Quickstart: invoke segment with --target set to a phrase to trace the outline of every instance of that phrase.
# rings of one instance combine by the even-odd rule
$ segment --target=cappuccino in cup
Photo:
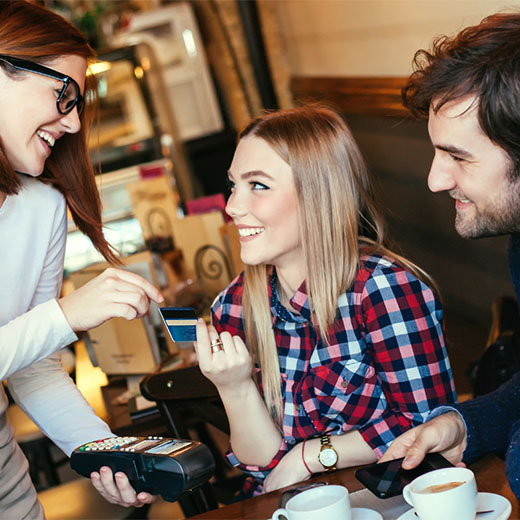
[[[454,519],[459,520],[475,520],[477,505],[477,489],[473,472],[467,468],[451,467],[432,471],[418,477],[403,489],[403,496],[408,503],[414,507],[416,513],[420,520]]]
[[[423,493],[437,493],[449,490],[459,486],[465,484],[465,481],[456,481],[454,482],[450,482],[442,484],[437,484],[431,485],[420,491],[418,492]]]

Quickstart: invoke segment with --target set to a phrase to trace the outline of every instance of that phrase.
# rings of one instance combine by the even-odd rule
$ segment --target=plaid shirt
[[[311,314],[304,281],[291,300],[291,304],[300,314],[293,313],[281,305],[276,288],[276,273],[273,268],[269,288],[274,332],[278,348],[284,410],[282,446],[266,468],[241,464],[231,451],[227,454],[230,462],[261,481],[292,447],[304,439],[316,437],[325,432],[338,435],[357,429],[379,458],[396,437],[413,426],[423,422],[430,411],[438,405],[452,402],[456,399],[451,370],[443,337],[441,304],[429,287],[387,257],[370,256],[362,258],[361,267],[351,289],[339,297],[336,320],[327,332],[328,345],[318,337],[311,320]],[[213,305],[213,323],[219,332],[226,331],[245,339],[242,309],[243,274],[237,277],[219,296]],[[262,491],[259,481],[256,492]]]

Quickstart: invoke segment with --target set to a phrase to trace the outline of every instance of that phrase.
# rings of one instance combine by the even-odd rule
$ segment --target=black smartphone
[[[454,466],[448,460],[438,453],[429,453],[417,468],[406,470],[401,467],[403,458],[369,466],[358,469],[355,473],[356,478],[362,483],[375,495],[379,498],[389,498],[401,494],[403,488],[417,477],[432,470]]]

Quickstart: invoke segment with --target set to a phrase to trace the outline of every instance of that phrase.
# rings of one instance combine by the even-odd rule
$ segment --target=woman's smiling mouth
[[[35,133],[52,149],[55,144],[56,139],[49,133],[41,130],[39,130]]]
[[[252,236],[257,235],[263,232],[265,228],[261,227],[249,227],[245,228],[241,227],[238,230],[240,237],[248,237]]]

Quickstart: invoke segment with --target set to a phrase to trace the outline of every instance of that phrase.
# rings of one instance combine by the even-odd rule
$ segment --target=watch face
[[[328,448],[321,451],[319,457],[320,461],[325,467],[329,467],[334,465],[337,461],[337,453],[332,449]]]

